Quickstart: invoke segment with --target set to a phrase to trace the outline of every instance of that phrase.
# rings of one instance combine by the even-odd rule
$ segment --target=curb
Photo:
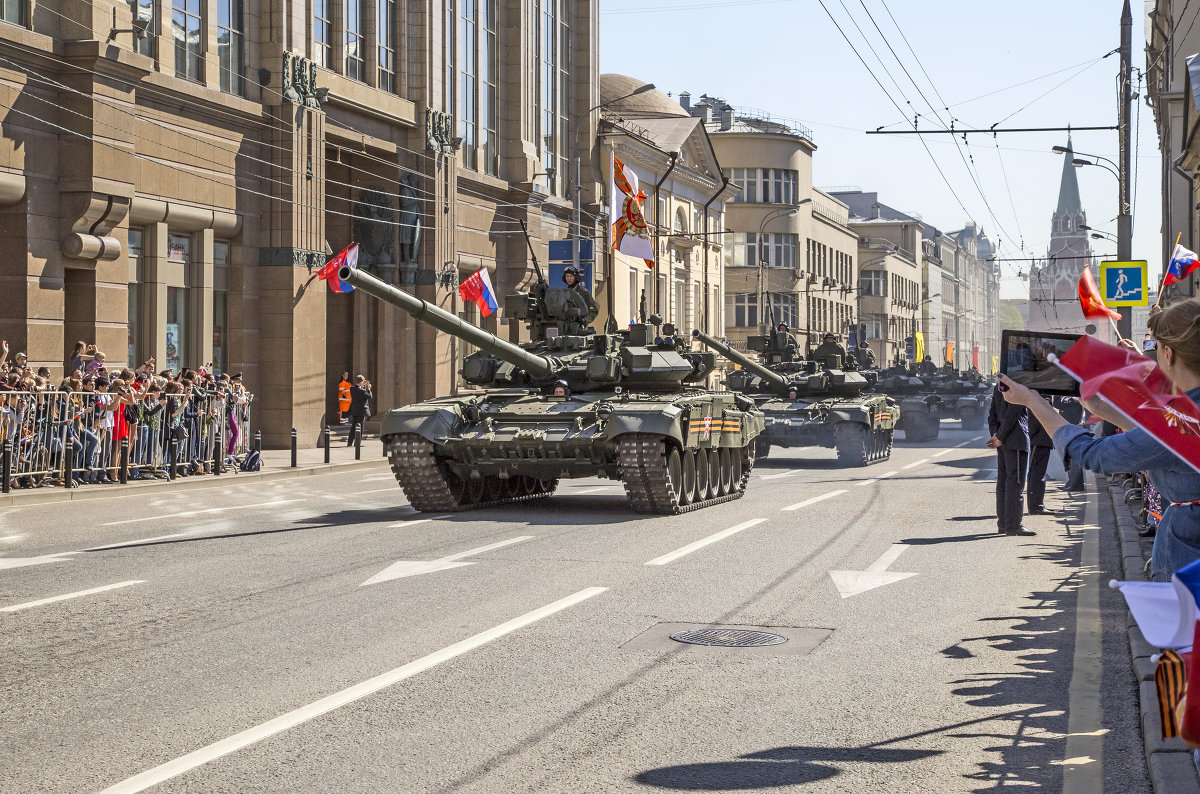
[[[296,468],[267,469],[256,472],[232,472],[222,475],[204,475],[170,480],[156,480],[152,482],[132,482],[126,485],[95,486],[84,488],[66,488],[60,487],[24,490],[0,496],[0,507],[18,507],[129,496],[166,491],[195,490],[264,481],[290,479],[316,475],[383,468],[389,466],[386,459],[375,458],[339,463],[301,465]]]
[[[1141,720],[1148,771],[1155,794],[1200,794],[1200,781],[1191,751],[1179,738],[1162,740],[1154,676],[1154,664],[1149,657],[1160,650],[1147,643],[1130,615],[1128,632],[1131,656],[1138,681]],[[1115,521],[1117,536],[1122,552],[1122,578],[1127,581],[1147,581],[1143,566],[1149,556],[1152,540],[1140,538],[1136,525],[1135,509],[1123,503],[1124,490],[1110,485],[1105,477],[1096,478],[1102,516],[1109,510]]]

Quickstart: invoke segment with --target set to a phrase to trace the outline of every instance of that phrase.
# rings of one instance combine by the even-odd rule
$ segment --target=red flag
[[[355,289],[349,283],[340,280],[337,276],[338,272],[342,266],[347,265],[352,268],[357,267],[358,243],[351,243],[337,255],[318,270],[316,274],[319,280],[327,281],[331,290],[336,293],[347,293]]]
[[[483,317],[487,317],[499,308],[487,269],[481,267],[478,271],[460,283],[459,289],[461,298],[465,301],[475,302]]]
[[[1058,361],[1059,366],[1081,383],[1081,398],[1086,399],[1097,396],[1157,440],[1195,470],[1200,473],[1200,408],[1171,382],[1154,361],[1134,351],[1101,342],[1089,336],[1082,336]]]
[[[1122,315],[1118,312],[1107,307],[1104,303],[1088,265],[1085,269],[1078,282],[1078,294],[1084,316],[1088,319],[1106,318],[1116,320],[1121,319]]]

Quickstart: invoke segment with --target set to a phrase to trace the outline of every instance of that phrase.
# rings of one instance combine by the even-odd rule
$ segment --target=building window
[[[768,293],[768,318],[772,323],[772,327],[777,327],[780,323],[784,323],[790,328],[797,328],[799,324],[799,315],[798,296],[794,293]]]
[[[477,0],[460,0],[459,4],[461,11],[458,41],[458,51],[460,86],[458,106],[459,132],[462,138],[461,147],[462,163],[463,167],[474,170],[478,168],[477,153],[477,86],[476,63],[478,41],[477,34],[476,15],[478,11]]]
[[[534,57],[538,65],[538,89],[533,92],[536,105],[536,118],[540,124],[539,138],[542,148],[542,171],[556,167],[559,173],[567,173],[570,138],[568,127],[569,89],[569,23],[567,17],[568,4],[566,0],[535,0],[538,36],[537,49]],[[558,180],[561,191],[565,191],[567,180]]]
[[[734,168],[730,174],[731,180],[738,190],[733,200],[737,203],[761,203],[794,204],[797,197],[796,187],[798,180],[797,171],[781,169]]]
[[[725,310],[726,314],[726,323],[734,327],[745,328],[754,328],[758,326],[758,308],[757,293],[727,293]]]
[[[498,174],[498,100],[497,93],[498,71],[497,25],[496,0],[479,0],[482,13],[481,26],[482,30],[481,39],[480,76],[481,84],[480,106],[481,144],[484,159],[483,168],[486,173],[494,176]]]
[[[239,96],[243,95],[244,87],[243,66],[244,60],[242,0],[218,0],[218,50],[220,70],[220,85],[221,91]]]
[[[331,4],[334,0],[313,0],[313,38],[314,44],[313,61],[326,69],[332,69],[332,47]]]
[[[871,339],[886,339],[887,319],[884,315],[867,314],[861,316],[861,323],[865,328],[866,338]]]
[[[227,372],[229,367],[228,356],[229,302],[228,297],[230,245],[228,241],[216,240],[213,247],[213,262],[214,266],[212,323],[213,341],[212,363],[215,373]]]
[[[753,233],[734,233],[724,251],[724,260],[726,267],[756,267],[761,257],[765,267],[778,267],[795,268],[798,237],[793,234],[767,233],[760,235]]]
[[[165,333],[166,349],[166,358],[165,367],[173,369],[177,375],[182,369],[185,355],[185,335],[187,327],[187,288],[167,286],[167,312]]]
[[[24,27],[28,27],[28,18],[26,10],[27,0],[3,0],[0,3],[0,18],[7,22]]]
[[[132,18],[136,25],[143,25],[149,34],[144,38],[133,37],[133,47],[136,52],[146,56],[153,57],[157,26],[155,25],[156,13],[154,0],[128,0]],[[7,15],[10,6],[24,7],[24,0],[4,0],[5,19],[9,19]]]
[[[351,79],[359,81],[365,81],[365,48],[363,25],[363,0],[345,0],[344,11],[345,46],[345,76]]]
[[[140,285],[136,281],[128,283],[127,346],[127,364],[133,367],[145,361],[139,336],[140,324]],[[143,241],[143,229],[131,227],[128,232],[128,259],[132,273],[137,274],[135,278],[141,278],[141,269]]]
[[[395,0],[377,0],[378,89],[394,94],[396,90],[395,74],[396,70],[394,41],[395,15]]]
[[[687,220],[687,216],[685,208],[679,207],[675,214],[674,223],[672,231],[674,235],[687,235],[688,231]]]
[[[860,274],[859,282],[860,294],[867,296],[887,296],[887,273],[884,271],[866,271]]]
[[[174,41],[176,77],[192,80],[199,82],[202,78],[201,62],[204,26],[202,22],[202,0],[172,0],[172,34]]]

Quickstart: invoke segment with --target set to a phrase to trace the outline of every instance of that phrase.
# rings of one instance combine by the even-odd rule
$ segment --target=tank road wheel
[[[714,498],[722,495],[721,472],[719,457],[719,450],[714,448],[705,451],[708,461],[708,488],[704,498]]]
[[[719,474],[719,487],[718,496],[724,496],[733,492],[734,487],[733,464],[731,449],[727,447],[722,447],[715,451],[718,462]]]
[[[532,493],[537,496],[551,496],[556,490],[559,483],[559,479],[550,479],[546,480],[540,479],[533,479]]]
[[[867,429],[861,424],[850,422],[844,422],[836,425],[834,429],[838,459],[840,464],[847,467],[858,467],[866,465],[868,461],[868,436]]]
[[[482,501],[486,503],[499,502],[505,495],[504,482],[494,475],[488,475],[483,478],[483,488]]]
[[[479,503],[483,500],[485,489],[484,479],[480,477],[477,478],[473,477],[467,479],[464,485],[465,490],[464,503],[474,505]]]
[[[693,501],[703,501],[709,498],[711,483],[709,476],[709,455],[706,449],[701,448],[694,451],[696,471],[696,485],[693,498]]]
[[[678,449],[672,447],[667,454],[666,467],[671,493],[677,503],[685,504],[683,497],[684,468],[683,459]]]
[[[511,475],[500,480],[500,485],[502,493],[502,497],[506,499],[512,499],[524,495],[523,477]]]
[[[764,434],[760,434],[754,441],[755,456],[759,459],[767,459],[769,455],[771,446],[769,438]]]
[[[696,481],[696,456],[694,450],[686,450],[681,453],[682,471],[680,500],[679,505],[686,505],[695,501]]]

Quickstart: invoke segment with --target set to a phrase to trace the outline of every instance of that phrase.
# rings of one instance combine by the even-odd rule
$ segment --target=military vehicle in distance
[[[898,405],[886,395],[864,393],[870,385],[867,378],[855,371],[844,369],[839,355],[824,363],[801,360],[794,338],[788,332],[776,330],[766,335],[748,337],[748,349],[762,354],[765,366],[721,342],[697,330],[692,335],[743,368],[730,373],[727,379],[728,388],[752,397],[765,415],[766,428],[756,441],[756,457],[766,458],[772,446],[785,447],[819,446],[836,449],[839,462],[845,466],[861,466],[890,459],[893,431],[901,415]]]
[[[980,430],[986,426],[991,387],[977,372],[951,373],[938,376],[933,383],[933,390],[942,398],[943,408],[943,417],[958,420],[962,430]]]
[[[466,358],[460,374],[483,392],[441,397],[391,410],[382,419],[381,435],[395,477],[415,510],[450,511],[544,497],[554,493],[560,479],[597,476],[621,481],[636,512],[673,515],[742,497],[754,462],[754,442],[765,422],[750,399],[697,386],[715,367],[714,353],[689,351],[687,341],[666,324],[660,337],[656,316],[614,334],[595,334],[582,320],[588,310],[583,298],[568,288],[549,287],[534,260],[538,279],[529,292],[506,296],[503,309],[509,319],[527,321],[532,340],[517,346],[357,269],[341,268],[338,277],[364,292],[399,307],[416,318],[479,348]]]
[[[936,440],[940,434],[940,424],[943,414],[943,398],[933,390],[926,380],[911,373],[903,367],[892,367],[880,372],[873,391],[892,397],[899,403],[901,418],[897,428],[903,431],[906,441],[919,442]]]

